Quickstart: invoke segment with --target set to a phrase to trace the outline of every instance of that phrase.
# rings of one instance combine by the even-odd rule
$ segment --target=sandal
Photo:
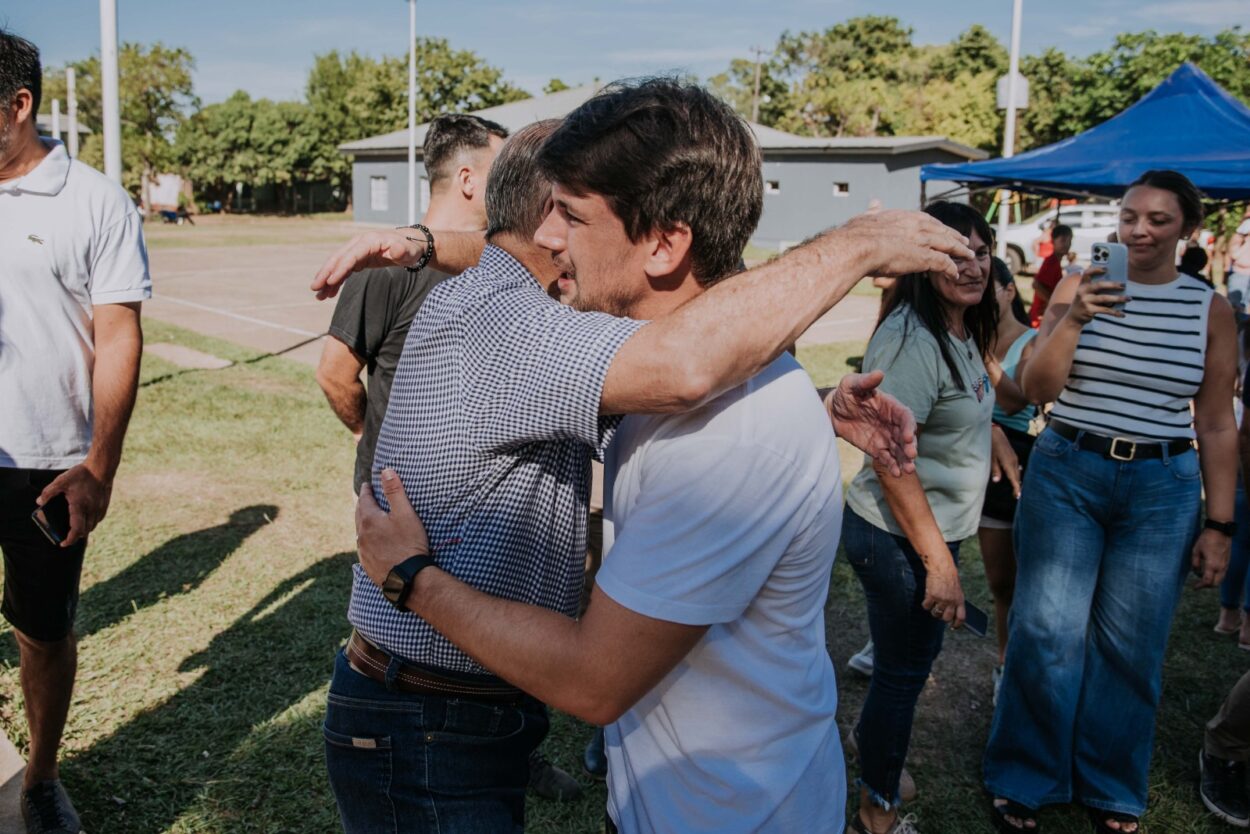
[[[1040,831],[1040,824],[1037,818],[1037,811],[1014,801],[1007,799],[1001,804],[997,804],[1003,797],[994,797],[991,805],[996,830],[1004,834],[1020,834],[1024,832],[1035,834]],[[1021,825],[1017,826],[1008,821],[1006,817],[1013,817],[1021,821]],[[1029,826],[1030,821],[1033,825]]]
[[[1138,834],[1142,831],[1139,817],[1130,814],[1091,808],[1086,809],[1096,834]],[[1113,828],[1106,824],[1108,820],[1117,822],[1121,824],[1121,828]],[[1130,831],[1125,831],[1122,825],[1126,824],[1133,824],[1137,827]]]

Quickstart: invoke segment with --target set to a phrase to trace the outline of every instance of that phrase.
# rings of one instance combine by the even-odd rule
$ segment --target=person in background
[[[136,394],[142,348],[141,302],[152,295],[141,220],[127,192],[100,172],[70,157],[60,141],[39,137],[36,127],[43,75],[37,46],[0,28],[0,548],[4,563],[3,617],[12,625],[17,644],[29,750],[20,793],[21,814],[28,834],[78,834],[80,819],[59,779],[58,750],[73,695],[78,649],[73,629],[87,538],[106,516]],[[38,506],[50,524],[46,537],[31,519]]]
[[[1250,827],[1250,793],[1247,789],[1247,763],[1250,759],[1250,670],[1241,676],[1221,706],[1218,712],[1206,725],[1203,744],[1199,752],[1199,794],[1207,809],[1228,824],[1241,828]]]
[[[1224,574],[1235,527],[1233,512],[1237,462],[1237,430],[1231,405],[1237,362],[1235,324],[1229,305],[1205,283],[1176,270],[1176,244],[1203,220],[1202,194],[1181,173],[1149,170],[1126,191],[1120,208],[1119,238],[1128,248],[1128,286],[1101,279],[1101,267],[1064,280],[1057,288],[1022,379],[1025,395],[1037,402],[1056,400],[1048,427],[1035,441],[1016,519],[1017,577],[1002,686],[984,761],[985,786],[994,798],[993,815],[1000,832],[1034,831],[1040,806],[1076,801],[1085,806],[1096,832],[1136,833],[1148,796],[1148,774],[1167,637],[1186,574],[1195,572],[1199,587],[1214,587]],[[1205,487],[1207,521],[1200,523]]]
[[[1226,281],[1227,297],[1235,312],[1242,314],[1247,313],[1247,301],[1250,294],[1250,208],[1247,208],[1242,220],[1231,239],[1228,251],[1230,268]]]
[[[1245,488],[1245,477],[1250,456],[1250,409],[1245,408],[1245,398],[1250,396],[1250,385],[1244,375],[1250,375],[1250,364],[1243,360],[1250,351],[1250,327],[1243,323],[1241,329],[1242,378],[1240,396],[1235,403],[1239,428],[1239,444],[1241,465],[1238,474],[1233,515],[1238,528],[1232,540],[1228,570],[1220,584],[1220,615],[1213,631],[1223,635],[1238,635],[1238,647],[1250,652],[1250,505]]]
[[[1030,423],[1037,413],[1037,407],[1025,395],[1019,384],[1024,368],[1031,354],[1036,330],[1032,329],[1009,267],[1000,259],[992,258],[993,285],[999,310],[998,326],[986,357],[986,367],[995,390],[994,425],[1002,430],[1018,458],[1022,473],[1027,464],[1034,438],[1030,432]],[[995,606],[995,631],[998,642],[998,660],[991,678],[996,702],[1007,645],[1008,618],[1014,590],[1016,569],[1012,530],[1018,501],[1009,481],[999,479],[988,484],[982,512],[978,536],[986,578]]]
[[[965,205],[937,201],[924,211],[968,238],[975,257],[960,261],[957,279],[927,272],[900,277],[865,354],[864,371],[884,371],[883,388],[913,411],[918,425],[918,452],[914,473],[890,478],[869,458],[849,488],[841,535],[847,559],[865,591],[874,656],[873,677],[853,735],[860,762],[860,799],[849,828],[858,834],[915,834],[914,816],[899,817],[900,779],[908,750],[915,707],[949,624],[960,625],[966,612],[956,564],[961,541],[974,535],[992,468],[1017,484],[1017,461],[1003,433],[990,425],[995,396],[984,362],[997,332],[999,306],[989,277],[992,234],[982,215]]]
[[[1070,250],[1067,254],[1063,271],[1065,276],[1075,274],[1080,274],[1084,271],[1084,267],[1079,262],[1078,253]]]
[[[1045,257],[1035,276],[1032,286],[1034,297],[1029,313],[1031,326],[1035,328],[1039,326],[1052,293],[1063,277],[1062,265],[1071,248],[1073,233],[1069,226],[1057,223],[1051,231],[1052,253]]]

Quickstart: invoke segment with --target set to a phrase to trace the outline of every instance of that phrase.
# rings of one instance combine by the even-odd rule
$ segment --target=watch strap
[[[418,573],[428,567],[436,565],[436,561],[432,554],[417,554],[394,566],[388,575],[388,579],[398,579],[402,584],[397,594],[393,596],[384,592],[384,596],[397,608],[401,610],[406,610],[406,602],[411,593],[414,582]]]
[[[1204,529],[1214,530],[1231,538],[1237,533],[1237,523],[1234,521],[1222,522],[1207,518],[1204,522]]]

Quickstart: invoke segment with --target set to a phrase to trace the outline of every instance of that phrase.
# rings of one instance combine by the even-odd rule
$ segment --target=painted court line
[[[322,333],[309,331],[280,324],[249,316],[242,315],[226,309],[214,307],[166,295],[160,295],[154,300],[161,301],[167,301],[241,321],[272,328],[296,335],[313,338],[325,335]]]

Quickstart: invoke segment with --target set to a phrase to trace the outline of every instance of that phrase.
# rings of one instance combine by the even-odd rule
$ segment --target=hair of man
[[[32,113],[38,113],[41,104],[42,88],[42,70],[39,50],[33,43],[7,30],[0,28],[0,105],[6,109],[11,105],[20,89],[27,89],[32,97]]]
[[[928,273],[913,273],[899,278],[882,308],[877,327],[896,309],[904,303],[911,307],[921,325],[929,331],[937,342],[942,357],[957,388],[964,384],[955,359],[943,302]],[[988,351],[997,331],[999,312],[995,297],[995,281],[987,281],[985,290],[979,303],[965,309],[963,324],[983,357]],[[986,246],[993,248],[993,232],[983,216],[968,205],[946,201],[937,201],[924,208],[924,212],[969,238],[974,230]],[[906,332],[898,347],[900,354],[907,341]]]
[[[1071,238],[1073,235],[1073,231],[1071,227],[1065,224],[1058,224],[1053,227],[1051,237],[1053,241],[1055,238],[1066,237]]]
[[[423,162],[432,188],[454,173],[453,165],[464,154],[489,148],[492,135],[505,140],[508,136],[508,130],[498,123],[469,114],[442,114],[430,122],[423,144]]]
[[[543,220],[547,210],[551,191],[550,183],[539,167],[539,155],[544,144],[562,123],[557,118],[535,122],[519,130],[507,140],[492,164],[487,180],[485,199],[487,219],[486,239],[491,242],[497,235],[508,234],[525,241],[532,239]]]
[[[578,194],[597,193],[608,201],[634,243],[653,230],[687,225],[691,231],[690,263],[696,280],[706,288],[735,273],[743,251],[761,216],[763,201],[762,156],[747,123],[727,105],[700,87],[670,77],[615,82],[570,113],[543,147],[539,165],[550,180]]]
[[[1186,176],[1176,171],[1163,169],[1152,169],[1142,174],[1128,187],[1147,186],[1172,192],[1177,199],[1182,215],[1184,224],[1183,228],[1185,237],[1201,224],[1205,215],[1202,193]]]

